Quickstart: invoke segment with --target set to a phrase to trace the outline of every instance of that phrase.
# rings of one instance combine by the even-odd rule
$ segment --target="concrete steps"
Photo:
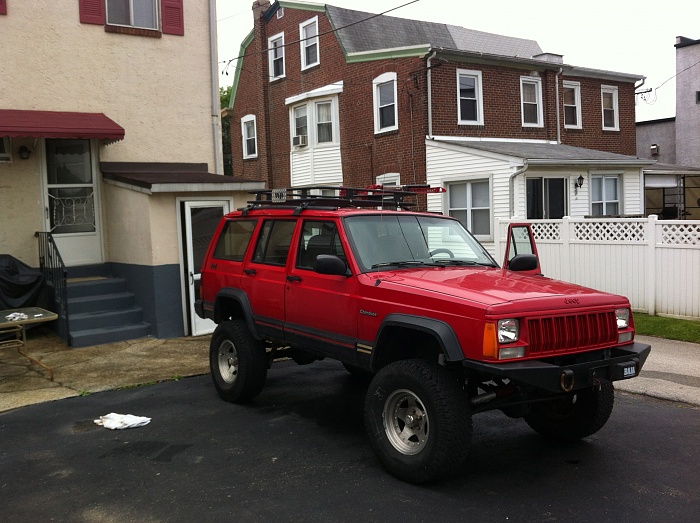
[[[150,335],[150,324],[143,321],[143,310],[135,304],[135,295],[128,290],[127,280],[108,276],[90,275],[85,277],[69,278],[67,287],[68,299],[69,331],[70,346],[76,348],[146,337]]]

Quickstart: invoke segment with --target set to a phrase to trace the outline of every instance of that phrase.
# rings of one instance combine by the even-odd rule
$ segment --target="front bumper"
[[[515,383],[553,392],[568,392],[591,387],[599,380],[617,381],[638,376],[651,350],[651,346],[635,342],[627,345],[566,356],[556,357],[539,360],[516,361],[498,364],[485,363],[467,359],[462,363],[468,369],[477,371],[482,374],[508,380]]]

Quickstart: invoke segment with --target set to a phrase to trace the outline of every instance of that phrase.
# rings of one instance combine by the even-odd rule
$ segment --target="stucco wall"
[[[208,162],[210,173],[215,170],[211,109],[208,2],[184,0],[185,36],[166,35],[156,38],[105,32],[104,26],[79,23],[78,0],[54,2],[43,0],[25,0],[12,3],[12,10],[0,20],[0,33],[2,37],[2,72],[0,76],[1,107],[16,109],[93,112],[104,113],[127,130],[125,140],[100,149],[101,161],[147,161]]]
[[[695,167],[700,167],[700,105],[696,101],[696,92],[700,91],[699,77],[700,73],[694,65],[700,61],[700,43],[677,48],[676,53],[676,70],[678,74],[676,78],[676,136],[679,138],[676,145],[676,160],[679,165]]]
[[[0,220],[2,224],[0,228],[0,253],[12,255],[27,264],[35,267],[39,265],[37,241],[33,232],[45,230],[43,216],[42,182],[40,172],[41,160],[39,155],[33,153],[28,160],[20,160],[16,150],[23,145],[33,149],[34,140],[20,139],[14,139],[11,145],[13,152],[13,161],[9,163],[0,163]]]
[[[636,128],[637,138],[637,156],[641,158],[647,158],[656,160],[660,163],[669,164],[676,164],[676,131],[675,120],[671,118],[661,120],[639,123]],[[650,148],[652,144],[658,145],[658,155],[652,155]]]

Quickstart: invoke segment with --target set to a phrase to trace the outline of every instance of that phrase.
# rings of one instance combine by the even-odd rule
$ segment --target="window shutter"
[[[105,4],[104,0],[80,0],[79,4],[80,18],[80,23],[103,25],[105,24]]]
[[[161,0],[162,33],[167,34],[180,35],[184,35],[184,23],[183,0]]]
[[[0,14],[5,15],[7,14],[7,9],[6,0],[0,0]]]

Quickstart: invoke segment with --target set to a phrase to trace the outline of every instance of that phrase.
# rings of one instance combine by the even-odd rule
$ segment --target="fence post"
[[[647,259],[646,296],[648,313],[655,316],[656,310],[656,299],[657,291],[656,287],[657,283],[660,279],[656,277],[656,248],[657,240],[656,235],[657,215],[649,215],[646,222],[646,227],[645,236],[648,245],[647,252]]]
[[[570,251],[571,247],[570,238],[570,222],[571,218],[568,216],[564,216],[561,221],[560,238],[562,245],[561,254],[562,258],[560,262],[562,267],[561,278],[562,281],[572,282],[571,275],[573,272],[570,266],[572,258]]]

